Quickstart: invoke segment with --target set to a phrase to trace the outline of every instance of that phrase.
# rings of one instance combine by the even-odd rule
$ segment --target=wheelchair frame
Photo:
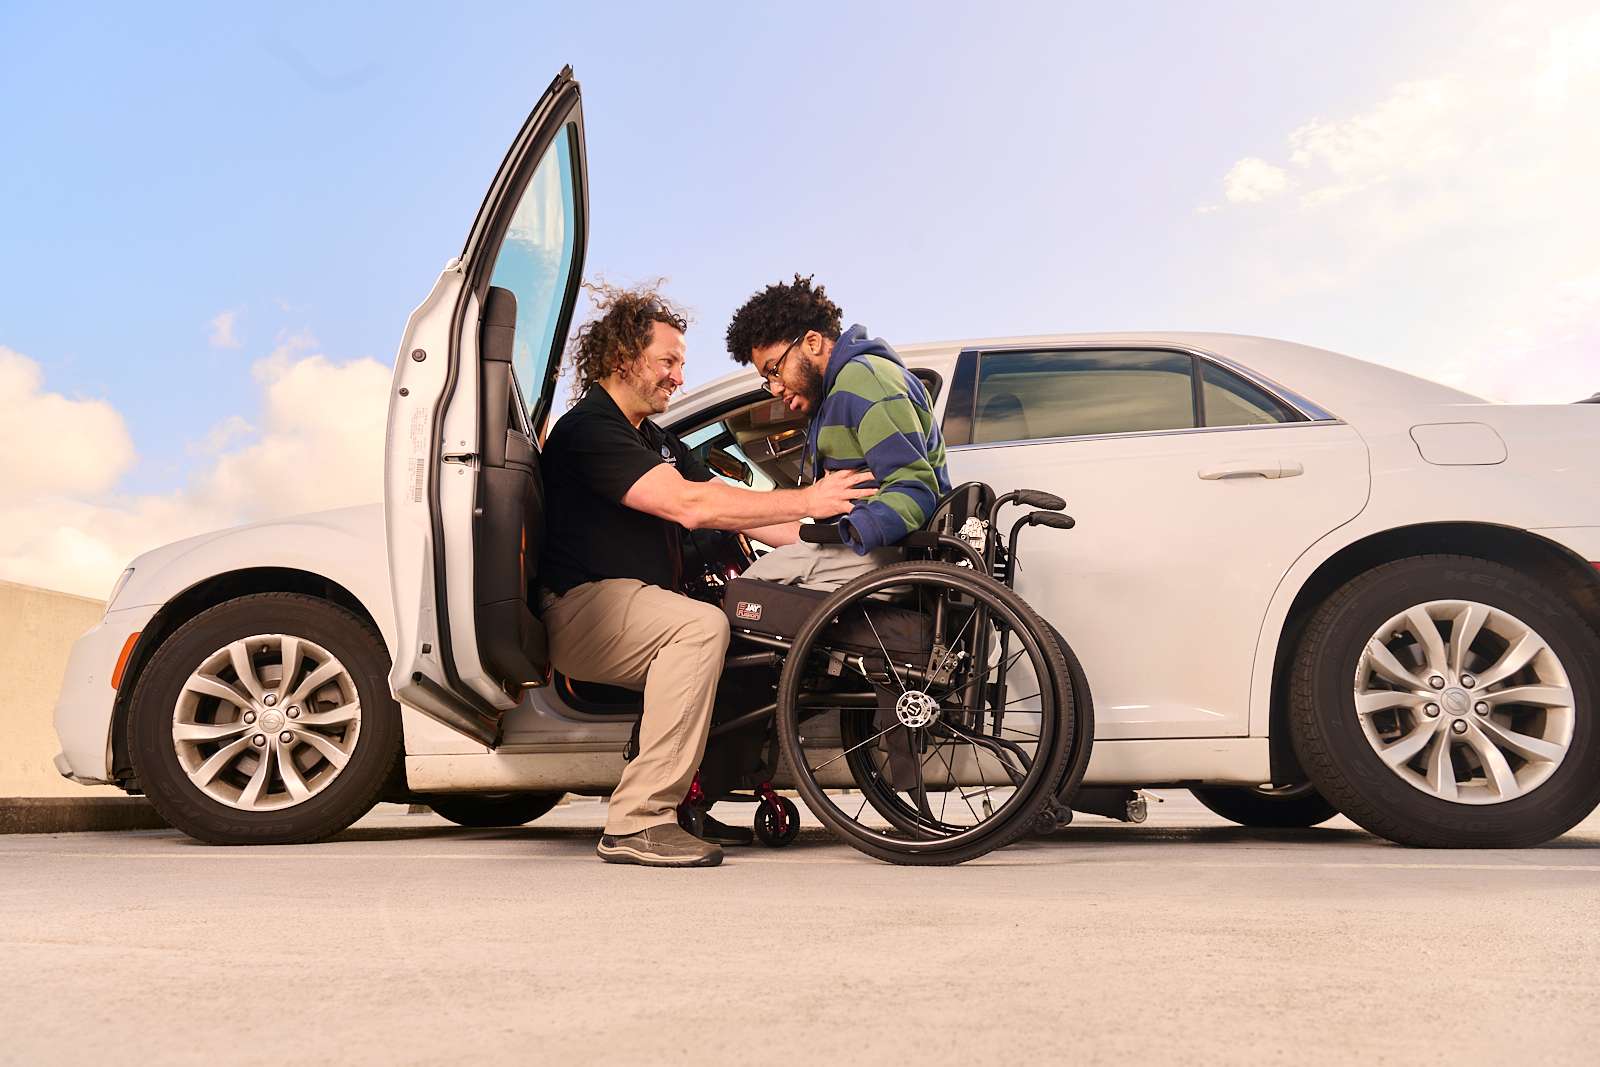
[[[756,831],[765,844],[786,845],[798,831],[797,810],[771,787],[780,762],[787,762],[796,787],[820,820],[854,847],[892,863],[960,863],[1011,842],[1030,830],[1053,828],[1064,815],[1085,769],[1092,740],[1092,714],[1086,697],[1075,699],[1083,678],[1063,639],[1014,593],[1018,538],[1027,526],[1072,529],[1062,498],[1033,489],[997,494],[983,483],[969,481],[943,496],[928,524],[901,541],[909,560],[848,583],[821,601],[797,632],[786,636],[733,624],[733,639],[756,649],[735,651],[725,662],[726,669],[771,667],[780,671],[777,700],[713,726],[712,739],[770,720],[762,776],[752,793],[706,797],[697,780],[686,808],[691,815],[710,799],[757,801]],[[899,661],[877,637],[879,653],[827,644],[826,633],[860,602],[860,615],[871,624],[870,602],[883,597],[883,588],[914,586],[937,589],[926,629],[932,640],[925,663]],[[935,732],[971,746],[981,774],[980,747],[990,752],[1011,781],[1015,799],[1027,785],[1025,800],[988,833],[938,741],[933,747],[950,775],[942,790],[930,790],[923,779],[928,740]],[[1040,683],[1041,723],[1032,752],[1005,737],[1007,678],[1013,664],[1026,653]],[[916,782],[913,804],[883,795],[888,776],[872,762],[872,752],[847,758],[896,729],[903,727]],[[841,714],[841,751],[817,769],[808,767],[800,725],[831,708]],[[866,798],[854,821],[833,805],[814,773],[843,757]],[[807,672],[820,657],[825,676],[842,677],[847,668],[869,685],[868,692],[807,691]],[[900,690],[889,727],[852,746],[843,729],[846,714],[856,723],[869,708],[884,722],[894,686]],[[935,818],[927,796],[960,792],[977,825],[965,828],[946,823],[945,803]],[[801,539],[818,545],[841,542],[836,524],[803,525]],[[1014,521],[1003,544],[995,522],[1002,508],[1013,504],[1035,508]],[[945,646],[954,598],[971,602],[956,637]],[[858,824],[868,802],[891,825],[889,830]],[[973,641],[953,657],[970,627]],[[986,780],[982,805],[993,816]],[[1013,639],[1024,647],[1012,654]]]

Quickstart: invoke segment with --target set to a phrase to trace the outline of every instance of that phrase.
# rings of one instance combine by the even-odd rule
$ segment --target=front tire
[[[387,684],[388,654],[372,624],[327,601],[299,594],[271,593],[240,597],[207,610],[180,627],[162,643],[136,685],[128,725],[129,749],[137,778],[157,811],[173,826],[202,841],[217,844],[287,844],[314,841],[342,831],[371,808],[397,773],[402,751],[400,713]]]
[[[1297,651],[1290,681],[1289,723],[1296,756],[1315,787],[1344,814],[1371,832],[1402,844],[1425,847],[1523,848],[1556,838],[1588,815],[1600,800],[1596,717],[1600,688],[1600,640],[1560,594],[1504,564],[1471,557],[1438,555],[1408,558],[1381,566],[1341,586],[1312,616]]]

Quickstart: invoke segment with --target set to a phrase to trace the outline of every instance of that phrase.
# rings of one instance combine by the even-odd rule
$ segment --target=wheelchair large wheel
[[[964,862],[1015,841],[1031,830],[1066,778],[1079,724],[1066,656],[1047,624],[1013,591],[980,572],[941,562],[907,562],[883,568],[844,586],[823,602],[796,635],[778,684],[777,726],[781,749],[796,786],[812,813],[838,836],[864,853],[896,864],[946,865]]]

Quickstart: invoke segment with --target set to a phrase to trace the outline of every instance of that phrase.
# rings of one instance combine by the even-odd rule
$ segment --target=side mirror
[[[708,467],[715,473],[723,477],[749,485],[754,483],[753,473],[750,465],[722,448],[710,447],[705,452],[704,459]]]

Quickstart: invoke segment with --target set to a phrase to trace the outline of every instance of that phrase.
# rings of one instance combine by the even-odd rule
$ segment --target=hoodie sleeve
[[[840,520],[841,535],[859,554],[895,544],[926,522],[937,504],[940,481],[927,453],[926,430],[912,401],[903,392],[875,401],[861,419],[857,433],[866,464],[879,483],[876,494],[857,503],[850,513]]]

